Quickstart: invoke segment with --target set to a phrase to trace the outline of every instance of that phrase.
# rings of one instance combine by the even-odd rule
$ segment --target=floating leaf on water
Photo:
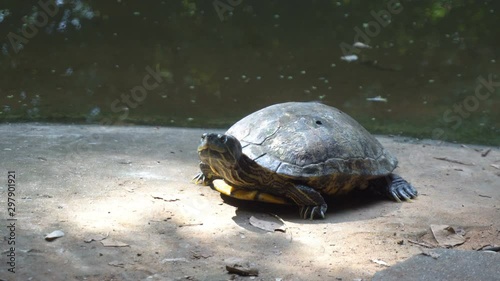
[[[356,61],[358,60],[358,56],[356,55],[348,55],[340,57],[340,59],[347,62],[351,62]]]
[[[384,98],[379,95],[379,96],[374,97],[365,99],[368,101],[381,102],[386,102],[388,101],[387,98]]]
[[[355,42],[353,45],[353,47],[363,49],[371,49],[372,47],[368,45],[361,42]]]

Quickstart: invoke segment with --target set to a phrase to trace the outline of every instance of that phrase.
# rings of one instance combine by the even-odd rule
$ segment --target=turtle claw
[[[412,202],[411,198],[412,199],[417,198],[418,194],[417,190],[409,183],[398,175],[392,175],[392,181],[388,187],[388,192],[390,196],[393,199],[398,202],[402,202],[402,200],[406,201],[407,202]]]
[[[393,198],[396,202],[401,203],[403,202],[401,201],[396,193],[397,192],[392,191],[394,192],[390,192],[392,197],[392,200]]]
[[[300,209],[299,214],[300,212],[300,217],[304,219],[314,220],[315,218],[319,218],[324,219],[325,217],[325,213],[327,209],[327,204],[322,204],[324,205],[316,206],[301,206]]]
[[[202,185],[206,186],[209,185],[209,181],[205,175],[201,172],[200,172],[192,178],[191,182],[192,182],[198,185]]]

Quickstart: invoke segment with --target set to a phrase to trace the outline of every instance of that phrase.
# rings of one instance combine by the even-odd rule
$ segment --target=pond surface
[[[28,121],[122,125],[127,124],[225,128],[249,113],[271,104],[288,101],[319,101],[341,109],[356,119],[371,132],[473,143],[500,145],[500,3],[496,1],[313,1],[260,1],[229,0],[203,1],[110,1],[46,0],[37,2],[13,1],[0,9],[0,122],[23,122]]]

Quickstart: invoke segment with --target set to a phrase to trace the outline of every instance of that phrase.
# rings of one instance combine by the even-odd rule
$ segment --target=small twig
[[[474,166],[474,164],[472,163],[467,163],[452,159],[450,159],[446,157],[434,157],[434,159],[441,160],[457,164],[467,165],[468,166]]]
[[[491,246],[487,245],[489,246],[485,246],[479,249],[479,251],[491,251],[500,252],[500,247]]]
[[[491,196],[480,194],[478,194],[478,196],[488,198],[493,198]]]
[[[182,224],[177,227],[180,227],[195,226],[203,225],[203,223],[192,223],[190,224]]]
[[[491,151],[491,148],[488,149],[482,153],[481,154],[482,157],[486,157]]]
[[[430,245],[426,243],[422,243],[417,241],[409,240],[407,241],[413,244],[416,244],[422,246],[426,248],[436,248],[436,246]]]

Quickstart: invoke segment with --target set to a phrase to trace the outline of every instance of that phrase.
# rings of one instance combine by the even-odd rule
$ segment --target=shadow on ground
[[[445,144],[398,143],[388,138],[380,138],[383,144],[400,158],[398,172],[420,190],[419,199],[410,204],[399,204],[383,199],[359,195],[327,200],[330,206],[325,220],[311,221],[299,219],[297,207],[226,200],[210,188],[193,185],[190,180],[197,171],[196,147],[202,130],[144,127],[61,126],[30,124],[0,125],[0,172],[15,171],[17,176],[16,207],[17,215],[16,244],[16,271],[15,276],[3,269],[0,278],[10,280],[65,280],[227,280],[234,278],[226,272],[224,260],[231,257],[241,257],[256,264],[260,272],[256,280],[331,280],[336,278],[369,280],[374,273],[386,267],[372,260],[380,260],[392,265],[421,252],[422,247],[409,241],[433,243],[429,233],[429,224],[449,224],[467,228],[468,241],[459,248],[472,249],[487,244],[499,244],[500,191],[497,185],[500,173],[494,166],[500,163],[500,149],[493,148],[487,157],[481,157],[484,147],[463,147]],[[265,213],[276,214],[284,220],[287,232],[265,232],[249,224],[249,217]],[[58,229],[64,231],[66,235],[51,242],[44,241],[44,235]],[[434,159],[437,155],[474,164],[464,165]],[[6,207],[6,196],[1,196],[0,204]],[[4,240],[2,254],[8,248]],[[3,186],[0,192],[5,195],[7,189]]]

